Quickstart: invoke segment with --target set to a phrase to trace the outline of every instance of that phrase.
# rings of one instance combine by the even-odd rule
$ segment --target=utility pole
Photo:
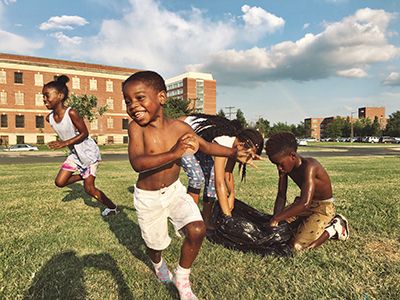
[[[232,111],[235,107],[233,106],[227,106],[229,107],[224,107],[224,109],[228,109],[228,112],[226,114],[228,115],[228,119],[230,120],[232,119],[231,116],[236,112]]]
[[[354,132],[353,119],[353,114],[357,113],[356,112],[352,112],[350,113],[351,115],[350,119],[351,129],[350,138],[350,142],[353,143],[354,136]]]

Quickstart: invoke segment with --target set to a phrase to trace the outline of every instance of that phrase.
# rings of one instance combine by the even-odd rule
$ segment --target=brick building
[[[381,129],[385,129],[387,124],[387,119],[385,115],[385,107],[362,107],[358,109],[358,118],[360,119],[364,118],[368,118],[372,121],[374,121],[375,117],[378,118],[378,121],[380,125]]]
[[[192,101],[192,105],[197,111],[209,114],[216,114],[216,83],[211,74],[194,72],[188,72],[166,80],[167,90],[168,97],[173,97]]]
[[[308,118],[304,120],[304,125],[305,123],[306,128],[309,128],[309,132],[307,135],[312,138],[320,139],[321,135],[321,124],[324,119],[325,118]]]
[[[121,92],[121,83],[130,75],[138,70],[132,69],[51,59],[7,54],[0,54],[0,139],[3,144],[27,143],[42,144],[54,140],[56,136],[49,124],[44,119],[49,112],[44,105],[41,92],[44,83],[53,80],[55,76],[66,74],[70,79],[68,86],[71,94],[81,95],[85,94],[97,96],[99,106],[109,105],[106,114],[97,118],[94,122],[87,124],[92,137],[102,144],[107,143],[120,143],[128,141],[127,133],[128,121],[125,104]]]
[[[18,143],[24,143],[43,144],[56,139],[56,135],[44,118],[49,112],[44,105],[41,92],[44,83],[51,81],[56,76],[64,74],[70,78],[68,85],[71,94],[80,95],[86,94],[96,96],[98,100],[98,106],[108,105],[108,109],[106,113],[87,125],[91,136],[100,144],[113,143],[128,143],[127,129],[129,121],[121,91],[121,84],[127,77],[138,70],[134,69],[52,59],[0,53],[0,145],[10,145]],[[189,72],[166,80],[169,97],[179,97],[183,99],[193,99],[193,104],[198,111],[212,114],[216,114],[216,83],[211,74]]]
[[[314,138],[318,139],[325,138],[325,131],[328,126],[336,117],[326,117],[324,118],[310,118],[304,119],[305,126],[308,126],[309,130],[308,136]],[[387,120],[385,113],[385,107],[362,107],[358,109],[358,118],[361,119],[365,118],[365,119],[369,118],[373,122],[376,116],[377,117],[382,129],[386,128]],[[355,118],[351,117],[350,120],[354,122]],[[347,118],[346,116],[341,118]]]

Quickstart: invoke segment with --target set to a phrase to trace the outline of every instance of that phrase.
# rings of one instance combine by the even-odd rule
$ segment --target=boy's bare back
[[[310,157],[307,158],[299,156],[301,160],[301,163],[299,167],[293,169],[288,175],[299,187],[302,191],[306,193],[309,191],[304,191],[302,190],[312,186],[313,190],[313,194],[312,201],[317,201],[324,200],[332,198],[332,188],[330,179],[328,174],[324,167],[315,159]]]

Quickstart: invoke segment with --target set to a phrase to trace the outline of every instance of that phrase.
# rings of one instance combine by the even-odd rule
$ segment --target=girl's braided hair
[[[232,136],[237,137],[239,141],[243,143],[246,148],[256,147],[256,152],[259,156],[261,154],[263,147],[263,137],[256,129],[252,128],[244,128],[238,120],[229,120],[222,116],[212,115],[198,113],[196,114],[192,114],[189,116],[193,116],[198,119],[193,122],[196,127],[195,132],[207,141],[212,142],[214,138],[221,136]],[[242,170],[241,180],[244,180],[246,175],[246,165],[239,162],[239,172]]]

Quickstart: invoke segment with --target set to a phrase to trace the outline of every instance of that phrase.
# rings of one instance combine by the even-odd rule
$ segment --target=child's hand
[[[274,217],[270,220],[269,226],[272,227],[277,227],[279,223]]]
[[[53,141],[48,143],[48,147],[51,149],[59,149],[65,147],[65,145],[63,141]]]
[[[196,137],[192,134],[188,133],[178,139],[177,143],[175,145],[172,149],[173,152],[177,154],[178,157],[182,157],[187,151],[193,153],[197,152],[198,146],[198,141]]]
[[[248,149],[241,147],[238,144],[237,150],[238,148],[237,156],[237,160],[243,164],[247,164],[253,167],[256,167],[253,162],[253,156],[257,155],[255,154],[253,149]]]

